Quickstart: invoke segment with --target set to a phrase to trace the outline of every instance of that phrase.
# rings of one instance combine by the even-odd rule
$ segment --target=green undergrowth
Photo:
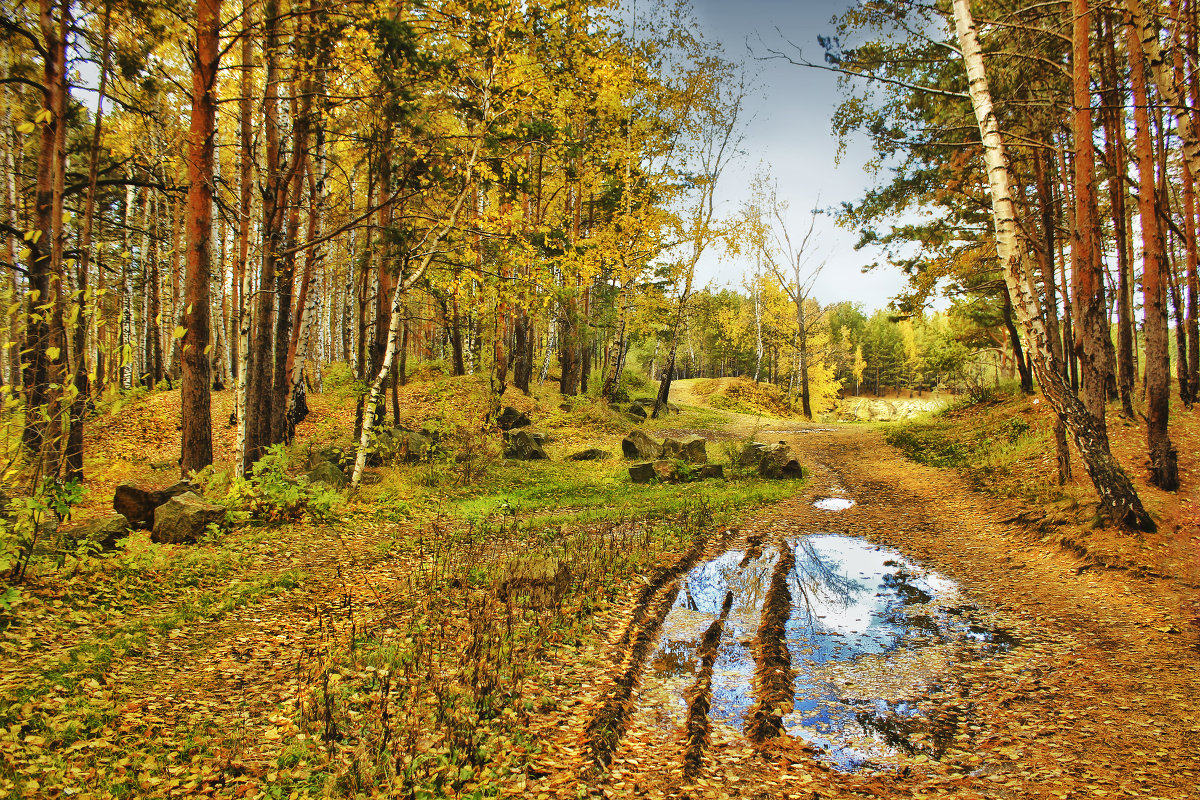
[[[963,401],[929,417],[885,426],[885,439],[913,461],[933,467],[957,469],[977,491],[999,497],[1017,497],[1040,503],[1053,501],[1062,495],[1054,465],[1054,444],[1051,417],[1036,407],[1029,398],[1017,393],[995,392],[975,401]]]
[[[260,531],[244,531],[187,548],[165,547],[151,543],[145,534],[135,534],[115,553],[67,564],[56,573],[35,574],[23,588],[22,600],[9,614],[0,649],[9,665],[0,694],[0,751],[6,755],[0,767],[0,794],[46,790],[80,783],[79,766],[92,753],[112,753],[137,762],[185,763],[200,750],[183,753],[154,737],[147,737],[142,726],[131,726],[127,704],[140,690],[161,678],[177,656],[165,653],[163,648],[186,628],[221,619],[234,611],[299,586],[306,576],[297,568],[272,568],[261,559],[269,546]],[[148,785],[137,768],[108,770],[100,782],[89,781],[99,796],[136,796]]]
[[[397,548],[396,559],[410,558],[414,546],[424,555],[425,567],[411,571],[406,603],[382,619],[344,619],[340,629],[361,631],[359,636],[329,642],[310,674],[300,713],[301,735],[279,759],[275,768],[291,777],[285,789],[301,796],[353,796],[372,791],[403,797],[493,797],[524,783],[529,763],[543,755],[545,743],[529,730],[538,716],[558,711],[581,691],[579,669],[593,656],[590,645],[608,634],[604,613],[634,596],[656,569],[675,560],[698,537],[714,531],[714,509],[704,497],[694,497],[653,519],[616,518],[566,529],[539,520],[498,519],[461,526],[435,520]],[[513,570],[513,563],[533,565],[553,578],[541,584],[523,580],[529,569]]]
[[[725,522],[743,512],[793,495],[797,490],[796,482],[763,480],[755,475],[685,484],[633,484],[628,477],[628,462],[620,459],[598,462],[503,461],[490,465],[475,483],[466,484],[449,467],[399,467],[386,471],[379,485],[364,487],[358,499],[376,518],[395,521],[423,521],[445,515],[468,523],[500,517],[536,518],[543,523],[600,522],[631,518],[659,518],[679,513],[699,493],[711,506],[717,522]]]

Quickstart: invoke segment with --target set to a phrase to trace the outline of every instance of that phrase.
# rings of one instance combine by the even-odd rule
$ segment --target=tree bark
[[[185,475],[212,464],[211,372],[208,354],[211,339],[210,310],[211,243],[216,122],[216,78],[220,54],[219,40],[221,0],[197,0],[197,32],[193,84],[188,166],[190,184],[188,192],[185,333],[183,338],[181,402],[182,406],[181,471]]]

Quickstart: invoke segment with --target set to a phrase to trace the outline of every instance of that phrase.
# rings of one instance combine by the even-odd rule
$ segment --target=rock
[[[76,548],[82,544],[87,543],[97,550],[109,551],[115,548],[117,542],[130,534],[129,520],[121,513],[113,513],[104,516],[82,522],[60,530],[59,535],[66,546]]]
[[[632,418],[636,420],[643,421],[647,418],[649,411],[640,401],[636,401],[627,409],[626,413]]]
[[[391,462],[413,463],[425,460],[432,451],[433,441],[426,435],[402,428],[397,428],[392,431],[392,446],[389,454]]]
[[[682,477],[678,469],[676,462],[665,460],[654,461],[652,465],[655,476],[659,481],[666,483],[679,483]]]
[[[595,461],[608,460],[612,455],[608,452],[593,447],[588,449],[571,455],[566,458],[567,461]]]
[[[569,587],[571,580],[571,572],[568,565],[556,558],[544,556],[529,556],[511,559],[507,564],[499,584],[498,591],[501,598],[507,600],[520,597],[527,598],[530,605],[547,605],[558,601]]]
[[[151,536],[152,541],[167,544],[177,544],[195,542],[206,532],[210,524],[222,525],[226,517],[226,511],[223,507],[211,504],[198,495],[190,491],[173,497],[158,507],[154,513],[154,524]]]
[[[177,461],[153,461],[149,463],[150,468],[155,471],[162,471],[174,468],[178,468],[179,464]]]
[[[330,463],[342,469],[351,463],[352,459],[342,448],[333,446],[328,446],[315,450],[310,450],[307,461],[307,465],[310,470],[314,469],[323,463]]]
[[[681,407],[674,403],[669,402],[666,405],[666,409],[672,413],[679,414],[683,413]]]
[[[635,464],[629,467],[629,472],[630,478],[633,483],[649,483],[655,479],[654,462],[644,462],[646,463]]]
[[[340,466],[328,461],[318,463],[306,475],[310,483],[322,483],[338,489],[343,488],[346,483],[346,477]]]
[[[724,479],[723,465],[718,464],[705,464],[700,468],[696,474],[696,479],[700,480],[713,479]]]
[[[499,413],[496,418],[496,422],[502,431],[508,431],[520,428],[531,426],[531,420],[528,415],[512,407],[505,406]]]
[[[116,488],[113,500],[113,509],[127,518],[132,528],[148,528],[153,525],[155,510],[172,498],[188,492],[198,492],[197,487],[189,481],[183,480],[164,488],[156,488],[145,483],[137,481],[129,481],[119,484]]]
[[[770,479],[778,479],[799,478],[803,476],[803,468],[792,452],[789,446],[781,442],[777,444],[767,447],[763,452],[759,462],[758,471],[762,477]]]
[[[899,400],[889,400],[857,397],[844,400],[839,406],[838,418],[848,421],[873,421],[882,422],[906,420],[939,410],[945,406],[944,401],[925,399]]]
[[[656,460],[662,456],[663,449],[662,444],[645,433],[639,430],[633,430],[622,442],[622,451],[625,458],[632,460]]]
[[[676,458],[692,464],[705,464],[708,460],[706,449],[706,439],[694,435],[681,439],[664,439],[662,446],[662,453],[664,458],[672,459]]]
[[[635,483],[649,483],[655,480],[668,483],[678,483],[682,479],[675,461],[658,460],[632,465],[629,469],[631,481]]]
[[[505,449],[504,454],[506,458],[521,460],[550,460],[543,447],[545,440],[544,435],[531,433],[520,429],[505,434]]]
[[[759,442],[749,442],[743,446],[742,451],[739,456],[738,462],[740,466],[745,467],[756,465],[761,461],[761,457],[769,445]]]

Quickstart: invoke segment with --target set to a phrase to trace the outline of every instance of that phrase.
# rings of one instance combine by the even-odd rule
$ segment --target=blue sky
[[[796,66],[780,61],[755,61],[752,55],[763,55],[766,46],[787,50],[787,39],[799,46],[809,60],[819,62],[823,53],[817,42],[817,35],[833,33],[831,18],[849,5],[839,0],[816,2],[809,0],[692,0],[699,23],[708,36],[723,43],[730,58],[746,60],[750,72],[757,72],[758,90],[751,99],[743,147],[747,154],[724,174],[719,194],[724,212],[733,214],[749,196],[752,179],[761,162],[777,180],[779,196],[789,202],[793,230],[807,228],[810,211],[818,205],[826,209],[860,197],[873,180],[863,167],[871,154],[862,142],[853,142],[837,165],[837,143],[831,132],[831,120],[840,98],[834,73]],[[819,218],[814,236],[818,260],[828,262],[815,286],[815,296],[823,303],[847,300],[861,302],[866,311],[884,307],[904,284],[899,271],[885,266],[863,275],[862,266],[878,259],[875,251],[854,251],[857,232],[840,229],[830,217]],[[753,270],[753,264],[710,252],[699,267],[700,282],[739,286],[746,269]]]

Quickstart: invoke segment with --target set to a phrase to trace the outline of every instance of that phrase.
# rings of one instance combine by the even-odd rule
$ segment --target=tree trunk
[[[1143,284],[1146,367],[1147,441],[1151,465],[1151,482],[1169,492],[1178,487],[1177,458],[1168,436],[1170,359],[1168,344],[1168,325],[1165,282],[1166,262],[1166,245],[1157,213],[1154,153],[1151,135],[1143,52],[1139,47],[1133,18],[1127,14],[1126,23],[1135,126],[1135,141],[1139,178],[1138,201],[1143,243]]]
[[[1111,455],[1105,430],[1097,425],[1092,414],[1069,389],[1050,347],[1032,274],[1022,256],[1003,143],[993,108],[980,46],[967,0],[952,0],[956,29],[969,82],[970,96],[981,136],[994,217],[998,256],[1015,310],[1026,332],[1027,345],[1033,358],[1038,380],[1048,400],[1070,431],[1104,507],[1111,519],[1122,527],[1150,531],[1155,530],[1155,524],[1143,507],[1130,479]]]
[[[109,59],[111,43],[111,0],[105,0],[100,71],[96,111],[89,153],[88,180],[81,237],[76,289],[78,294],[76,320],[73,336],[74,366],[73,381],[74,391],[69,414],[70,421],[65,456],[65,476],[67,480],[84,481],[83,467],[84,445],[83,434],[84,418],[91,390],[88,376],[87,339],[91,326],[86,310],[86,296],[90,266],[100,143],[104,116],[104,102],[107,88]],[[98,305],[103,300],[97,296],[93,302]]]
[[[1108,358],[1104,341],[1109,336],[1098,240],[1098,215],[1095,191],[1095,160],[1090,85],[1090,37],[1091,13],[1088,0],[1072,0],[1072,106],[1072,126],[1074,145],[1075,223],[1071,248],[1073,295],[1078,335],[1078,353],[1082,370],[1082,398],[1100,430],[1106,429],[1105,412],[1109,371],[1107,367]]]
[[[233,303],[238,319],[238,334],[232,366],[237,380],[237,397],[236,401],[237,433],[235,475],[242,478],[251,461],[252,434],[248,426],[250,394],[248,384],[248,372],[250,368],[252,325],[252,272],[249,262],[250,217],[252,206],[253,124],[252,101],[253,37],[243,34],[241,48],[239,114],[239,192],[238,255],[234,268],[235,299]],[[248,31],[253,24],[252,0],[242,0],[243,27]]]
[[[220,50],[219,39],[221,0],[197,0],[197,37],[194,69],[188,166],[190,183],[188,194],[185,333],[183,345],[181,469],[184,475],[212,464],[211,379],[209,360],[211,248],[216,109],[216,80]]]
[[[253,322],[253,345],[249,354],[249,363],[243,366],[247,371],[247,429],[245,459],[246,470],[262,456],[271,441],[274,393],[272,363],[275,298],[272,289],[276,282],[279,255],[283,248],[283,216],[286,204],[287,182],[283,179],[280,149],[279,108],[279,39],[280,13],[278,0],[267,0],[264,9],[264,52],[266,64],[263,122],[265,149],[265,178],[262,190],[261,257],[255,318]]]

